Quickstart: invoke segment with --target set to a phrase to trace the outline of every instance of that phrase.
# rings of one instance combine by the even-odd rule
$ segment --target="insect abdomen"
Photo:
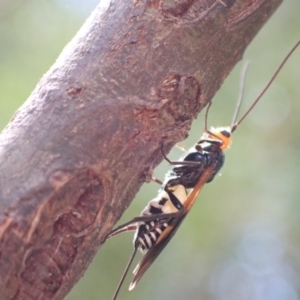
[[[156,221],[146,222],[145,224],[141,224],[138,230],[136,241],[138,241],[139,245],[139,249],[143,252],[147,251],[155,245],[157,240],[168,225],[168,222],[164,221],[154,220]]]
[[[158,218],[152,221],[143,222],[139,222],[139,226],[134,239],[134,243],[137,243],[138,248],[143,252],[147,251],[155,245],[158,239],[163,232],[169,225],[170,219],[162,219],[164,220]],[[142,216],[165,214],[177,212],[178,210],[173,204],[167,191],[162,190],[157,197],[150,201],[146,207],[142,212]],[[172,192],[176,197],[181,204],[186,200],[187,196],[185,187],[181,185],[177,185],[172,187],[172,189],[169,193]]]

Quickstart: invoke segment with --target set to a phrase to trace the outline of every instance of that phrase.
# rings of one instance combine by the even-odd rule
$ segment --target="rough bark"
[[[0,137],[0,283],[1,299],[62,299],[83,274],[99,248],[103,239],[128,205],[140,187],[151,175],[153,169],[162,159],[160,148],[163,144],[166,150],[185,137],[192,121],[204,106],[213,96],[237,61],[241,58],[246,47],[282,0],[182,0],[178,1],[140,0],[131,1],[113,0],[106,6],[99,6],[50,70],[42,79],[28,100],[17,112]]]

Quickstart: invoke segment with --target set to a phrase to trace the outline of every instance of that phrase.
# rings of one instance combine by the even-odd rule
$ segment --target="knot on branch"
[[[175,1],[153,0],[149,0],[148,5],[157,9],[162,13],[164,19],[171,20],[180,23],[192,22],[197,21],[214,13],[222,11],[227,10],[232,7],[236,0],[212,0],[208,1],[194,0],[181,0]]]
[[[175,120],[184,121],[196,116],[199,111],[201,107],[200,102],[201,86],[197,79],[193,76],[182,76],[178,74],[174,73],[169,75],[163,80],[162,80],[157,89],[157,93],[158,97],[164,100],[169,107],[169,113],[171,113]],[[193,109],[191,110],[191,106]]]

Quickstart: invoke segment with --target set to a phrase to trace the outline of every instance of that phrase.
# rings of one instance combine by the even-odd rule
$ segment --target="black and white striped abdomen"
[[[151,248],[155,245],[158,239],[166,228],[167,228],[169,224],[168,223],[169,220],[155,220],[153,221],[144,223],[139,225],[138,231],[136,237],[136,241],[139,245],[139,249],[143,252],[145,252]]]
[[[145,252],[154,246],[159,238],[163,232],[169,225],[170,219],[159,219],[159,216],[158,219],[152,221],[142,222],[138,222],[138,228],[135,234],[134,238],[134,242],[142,252]],[[167,192],[161,191],[157,197],[150,201],[146,207],[141,214],[143,216],[155,215],[173,213],[179,210],[173,205]],[[183,205],[187,197],[186,189],[181,185],[173,186],[171,191]]]

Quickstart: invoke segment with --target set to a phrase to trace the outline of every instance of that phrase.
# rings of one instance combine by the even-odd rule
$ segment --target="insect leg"
[[[176,147],[184,152],[187,152],[188,150],[188,149],[181,145],[177,143],[178,144],[175,144]]]
[[[120,233],[132,231],[135,231],[136,230],[138,226],[135,224],[131,224],[133,225],[130,225],[123,227],[118,230],[114,230],[106,237],[109,238],[116,235]]]
[[[122,285],[127,274],[130,267],[135,256],[138,249],[138,246],[136,245],[134,245],[134,249],[132,254],[129,260],[122,276],[116,290],[114,295],[112,299],[112,300],[116,300],[118,294]]]
[[[164,184],[163,183],[162,181],[153,176],[152,177],[152,181],[159,184],[160,185]]]
[[[108,238],[112,237],[113,235],[117,234],[118,231],[124,232],[127,230],[122,230],[125,228],[134,223],[141,222],[147,222],[155,220],[160,219],[162,220],[167,219],[181,215],[181,211],[178,211],[178,212],[166,214],[162,213],[163,214],[145,215],[135,217],[131,220],[119,226],[113,230],[106,236],[105,240]]]
[[[202,165],[202,162],[188,161],[173,161],[169,160],[167,156],[165,154],[163,150],[163,145],[161,148],[161,152],[165,160],[171,165],[182,165],[193,166],[197,166]]]

